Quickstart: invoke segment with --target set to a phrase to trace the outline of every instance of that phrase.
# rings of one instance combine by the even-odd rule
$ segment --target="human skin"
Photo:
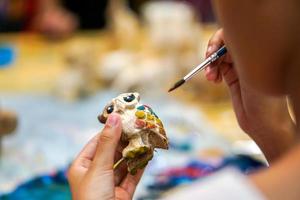
[[[233,106],[238,122],[243,131],[247,133],[258,145],[260,147],[269,163],[273,162],[292,146],[295,140],[295,126],[288,111],[287,101],[285,97],[275,97],[258,91],[247,82],[241,78],[237,72],[237,68],[241,66],[236,66],[232,59],[230,51],[215,63],[206,68],[206,76],[208,80],[218,84],[224,80],[227,85],[231,94]],[[224,38],[223,29],[219,29],[209,41],[208,48],[206,55],[207,56],[214,52],[224,44]]]
[[[270,162],[270,167],[248,177],[268,199],[300,199],[300,153],[299,136],[300,126],[298,122],[300,115],[300,59],[299,42],[300,13],[296,10],[300,7],[300,2],[293,0],[286,1],[280,0],[214,0],[214,5],[222,30],[218,31],[210,41],[207,54],[210,54],[224,43],[229,51],[228,55],[215,64],[210,66],[206,71],[207,79],[219,83],[223,78],[228,85],[232,98],[233,105],[240,127],[256,141]],[[289,116],[284,98],[287,94],[293,103],[296,123],[294,124]]]
[[[119,144],[121,133],[121,122],[119,114],[111,114],[108,118],[107,122],[102,132],[93,138],[84,148],[73,162],[68,172],[68,180],[70,184],[73,200],[111,200],[115,199],[122,200],[128,200],[132,198],[137,185],[143,173],[143,170],[139,170],[135,176],[128,174],[126,164],[121,165],[115,171],[113,168],[114,163],[122,157],[122,150]]]
[[[37,11],[35,16],[31,24],[32,29],[54,39],[58,39],[65,38],[71,35],[78,27],[78,20],[76,16],[62,7],[59,0],[37,0]]]

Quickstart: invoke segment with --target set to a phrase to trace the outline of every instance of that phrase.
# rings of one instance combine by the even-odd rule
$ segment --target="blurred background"
[[[217,85],[207,82],[201,73],[182,87],[170,94],[166,93],[170,86],[203,60],[208,40],[218,28],[209,0],[180,0],[176,1],[124,0],[0,0],[0,162],[0,199],[71,199],[65,175],[66,169],[87,141],[103,127],[96,118],[108,101],[120,93],[137,91],[141,94],[142,102],[151,105],[165,124],[171,147],[169,151],[158,151],[150,163],[135,195],[134,199],[156,199],[215,172],[226,166],[233,166],[245,173],[263,165],[264,159],[259,149],[239,128],[235,119],[226,87],[222,84]]]

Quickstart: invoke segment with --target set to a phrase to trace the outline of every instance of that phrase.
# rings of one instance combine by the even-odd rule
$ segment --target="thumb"
[[[119,115],[114,113],[110,115],[109,116],[105,125],[105,126],[100,135],[98,144],[97,149],[93,163],[93,164],[97,169],[106,170],[111,170],[113,167],[115,154],[120,139],[121,133],[121,119]]]

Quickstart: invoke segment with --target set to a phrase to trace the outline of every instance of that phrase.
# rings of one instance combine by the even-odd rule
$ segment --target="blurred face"
[[[299,8],[297,1],[295,0],[286,1],[282,0],[214,0],[214,7],[220,23],[224,30],[225,41],[232,55],[233,60],[237,68],[237,71],[242,81],[265,93],[273,95],[285,94],[285,81],[288,77],[286,72],[290,66],[292,52],[300,46],[294,40],[299,37],[299,31],[294,29],[299,26],[299,18],[297,8]]]

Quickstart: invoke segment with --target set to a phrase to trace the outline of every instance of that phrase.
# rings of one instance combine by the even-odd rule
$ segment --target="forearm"
[[[250,178],[256,186],[267,198],[267,199],[276,200],[288,199],[289,200],[300,200],[300,145],[298,144],[293,147],[288,154],[277,161],[273,164],[271,168],[264,170],[253,175]]]

